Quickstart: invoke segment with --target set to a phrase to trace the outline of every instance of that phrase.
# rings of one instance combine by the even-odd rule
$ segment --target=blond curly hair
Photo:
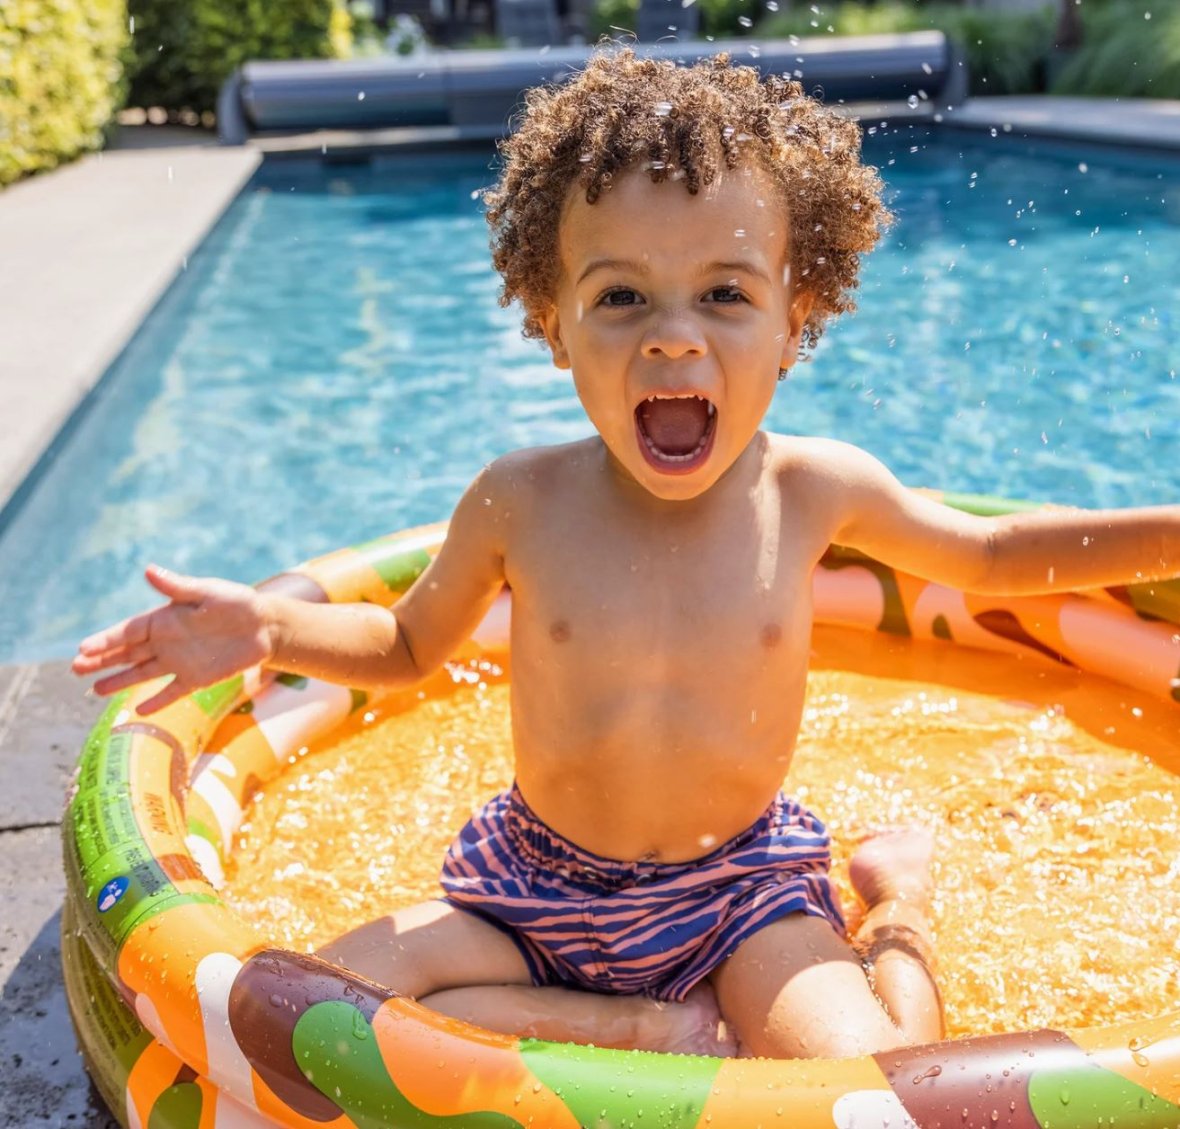
[[[494,265],[502,277],[501,306],[520,299],[524,310],[523,335],[544,337],[539,317],[554,302],[560,271],[558,232],[564,205],[574,184],[593,205],[614,176],[632,168],[644,168],[655,183],[679,178],[692,195],[713,182],[721,171],[756,161],[775,184],[789,220],[789,243],[794,284],[812,295],[813,305],[804,329],[804,347],[815,345],[829,317],[853,309],[861,255],[873,248],[892,217],[882,201],[882,183],[875,169],[861,163],[859,126],[805,95],[799,83],[773,74],[763,79],[753,67],[732,65],[726,53],[685,68],[669,61],[637,57],[633,50],[603,48],[567,83],[530,89],[517,129],[500,147],[503,164],[498,183],[483,192]]]

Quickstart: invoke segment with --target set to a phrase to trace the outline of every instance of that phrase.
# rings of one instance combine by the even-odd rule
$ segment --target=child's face
[[[576,389],[586,411],[620,468],[652,494],[666,500],[692,499],[709,489],[746,451],[772,399],[779,370],[794,362],[811,300],[796,294],[790,278],[786,216],[765,173],[753,166],[726,171],[717,183],[693,196],[677,181],[654,184],[645,172],[628,171],[591,206],[576,189],[565,206],[559,231],[561,270],[556,302],[541,319],[557,366],[572,369]]]

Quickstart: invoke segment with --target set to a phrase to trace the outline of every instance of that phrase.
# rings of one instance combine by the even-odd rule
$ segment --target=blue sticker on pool
[[[113,879],[104,886],[100,892],[97,902],[98,911],[103,914],[114,907],[124,896],[130,884],[129,878],[120,876]]]

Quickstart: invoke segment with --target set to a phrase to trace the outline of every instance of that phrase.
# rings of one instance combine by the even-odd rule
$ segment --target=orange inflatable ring
[[[318,1129],[352,1126],[665,1129],[875,1128],[1136,1126],[1175,1129],[1180,1123],[1180,1012],[1120,1028],[1028,1032],[945,1042],[851,1060],[728,1060],[605,1050],[496,1035],[456,1022],[313,957],[278,950],[253,924],[236,918],[217,894],[222,867],[249,795],[309,742],[329,732],[366,701],[360,692],[304,679],[264,679],[256,673],[198,693],[147,719],[132,708],[154,691],[150,684],[114,698],[85,745],[63,826],[68,892],[62,921],[66,993],[86,1062],[106,1102],[128,1129],[248,1129],[271,1125]],[[816,620],[991,648],[1036,651],[1175,701],[1180,654],[1180,587],[1173,583],[1118,591],[1001,601],[961,593],[904,576],[862,556],[833,547],[815,573]],[[337,552],[273,578],[266,586],[312,600],[393,602],[417,577],[445,535],[434,526]],[[461,658],[490,662],[506,648],[507,592]],[[987,500],[947,498],[966,509],[1009,508]]]

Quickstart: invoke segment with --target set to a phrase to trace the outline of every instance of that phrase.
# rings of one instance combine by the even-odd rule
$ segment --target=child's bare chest
[[[647,528],[633,521],[613,530],[605,520],[597,529],[590,521],[578,530],[562,520],[549,539],[528,538],[517,548],[524,559],[517,561],[520,581],[514,582],[514,604],[520,615],[513,647],[523,643],[534,656],[554,663],[611,662],[623,659],[655,665],[666,676],[681,666],[699,669],[703,658],[711,667],[721,660],[736,669],[763,668],[777,656],[805,644],[810,631],[810,595],[814,548],[785,527],[779,513],[753,507],[695,526],[687,522]]]

